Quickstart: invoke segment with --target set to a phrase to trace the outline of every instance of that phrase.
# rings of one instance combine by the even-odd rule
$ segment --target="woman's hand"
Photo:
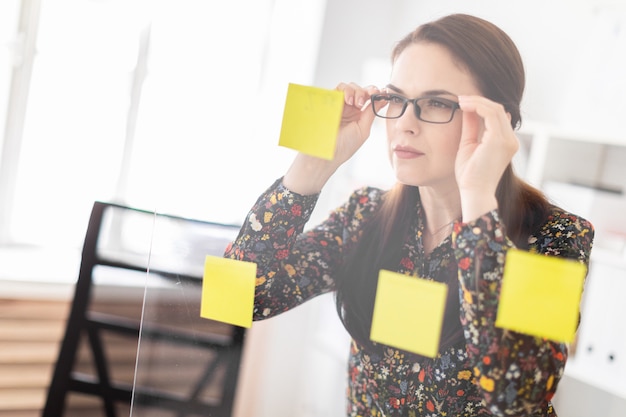
[[[373,86],[365,87],[361,87],[354,83],[341,83],[335,88],[339,91],[343,91],[344,95],[344,106],[339,130],[337,139],[337,143],[334,161],[338,164],[338,166],[350,159],[369,137],[373,121],[375,117],[370,104],[370,96],[379,92],[378,88]]]
[[[340,83],[335,89],[344,93],[344,103],[334,158],[330,161],[300,153],[297,156],[283,179],[283,184],[292,191],[305,195],[313,194],[319,192],[335,171],[344,163],[352,157],[363,144],[369,136],[375,115],[369,103],[371,95],[379,92],[378,88],[372,86],[363,88],[353,83]]]
[[[510,116],[502,105],[480,96],[459,96],[459,103],[463,116],[463,122],[461,138],[455,164],[456,177],[461,197],[463,217],[463,221],[470,221],[497,207],[497,202],[495,197],[496,189],[504,171],[519,148],[519,141],[511,126]]]

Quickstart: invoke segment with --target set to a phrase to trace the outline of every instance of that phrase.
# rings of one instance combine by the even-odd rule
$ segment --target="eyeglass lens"
[[[398,118],[402,116],[406,110],[410,102],[413,102],[415,115],[419,119],[423,121],[435,123],[447,123],[451,120],[456,109],[455,102],[445,99],[434,97],[426,97],[410,100],[404,97],[396,95],[377,95],[372,97],[373,104],[376,103],[374,109],[377,116],[385,118]],[[379,107],[382,102],[382,107],[377,110],[376,107]]]

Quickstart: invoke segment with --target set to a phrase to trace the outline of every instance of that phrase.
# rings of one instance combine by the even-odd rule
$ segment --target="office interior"
[[[286,171],[295,151],[277,145],[287,85],[294,83],[332,89],[342,80],[384,86],[389,73],[389,55],[395,41],[418,25],[449,13],[469,13],[491,20],[505,30],[518,45],[526,67],[527,85],[522,108],[523,123],[518,132],[521,147],[514,160],[515,170],[561,206],[592,221],[597,233],[581,307],[582,323],[554,403],[561,417],[622,416],[626,410],[626,328],[618,321],[626,315],[626,226],[626,135],[622,126],[626,107],[626,2],[619,0],[480,0],[461,2],[450,0],[240,0],[236,1],[170,0],[3,0],[0,5],[0,203],[0,299],[5,300],[0,321],[6,341],[0,333],[0,416],[38,416],[44,403],[64,325],[64,315],[58,317],[52,337],[46,324],[16,330],[8,321],[14,300],[24,300],[32,311],[51,302],[71,303],[79,270],[83,241],[93,201],[110,201],[145,210],[230,225],[240,224],[259,194]],[[348,337],[338,320],[332,295],[322,296],[271,320],[255,323],[246,333],[233,416],[341,416],[344,412]],[[383,124],[376,121],[370,138],[355,158],[338,171],[320,197],[310,224],[320,221],[354,189],[366,184],[388,188],[394,181],[386,159]],[[147,283],[133,285],[105,284],[104,296],[146,309]],[[135,231],[137,241],[152,248],[154,228],[148,225]],[[8,369],[19,375],[23,367],[38,375],[31,381],[2,376]],[[46,350],[45,359],[30,359],[22,344]],[[135,373],[135,362],[125,363]]]

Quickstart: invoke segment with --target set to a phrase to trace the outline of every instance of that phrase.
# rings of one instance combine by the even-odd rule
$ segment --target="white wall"
[[[611,105],[623,106],[619,96],[626,92],[625,81],[621,74],[626,73],[626,2],[612,0],[536,0],[516,1],[482,0],[461,2],[453,0],[435,0],[423,1],[401,0],[386,2],[374,0],[340,0],[329,2],[319,57],[316,81],[318,85],[333,87],[338,81],[355,80],[369,83],[380,80],[362,80],[362,69],[367,60],[373,58],[388,60],[391,48],[396,40],[420,24],[450,13],[469,13],[491,20],[507,32],[518,46],[525,62],[527,73],[527,89],[524,106],[526,117],[533,120],[565,123],[575,122],[577,118],[569,118],[563,108],[571,109],[578,100],[569,101],[583,92],[588,95],[590,88],[610,93]]]
[[[328,2],[315,75],[315,85],[331,89],[342,81],[381,85],[387,82],[390,51],[396,41],[420,24],[450,13],[469,13],[491,20],[507,32],[520,49],[526,68],[527,85],[522,107],[523,121],[546,123],[561,129],[615,137],[622,137],[621,115],[626,113],[626,79],[622,74],[626,74],[626,2],[613,0],[539,0],[517,1],[483,0],[460,2],[453,0],[432,0],[426,1],[398,0],[391,2],[375,0],[340,0]],[[382,185],[390,183],[390,175],[384,155],[382,129],[375,129],[371,138],[325,193],[314,219],[318,219],[344,198],[347,190],[364,183]],[[604,183],[626,187],[626,175],[613,150],[608,150],[608,164],[595,174]],[[548,169],[559,177],[575,177],[577,173],[568,173],[568,167],[577,165],[559,157],[561,162]]]

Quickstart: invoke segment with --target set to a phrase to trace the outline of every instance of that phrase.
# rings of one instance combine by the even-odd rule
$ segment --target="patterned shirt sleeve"
[[[507,237],[497,209],[467,224],[456,223],[453,238],[458,267],[461,292],[461,320],[466,340],[468,353],[473,364],[475,380],[491,412],[495,415],[530,415],[549,401],[555,393],[558,382],[562,377],[567,357],[567,345],[495,327],[495,322],[507,249],[515,246]],[[594,233],[592,225],[584,219],[556,209],[538,234],[529,238],[529,250],[538,253],[578,260],[588,266]]]
[[[257,263],[254,311],[253,320],[259,320],[275,316],[301,304],[314,296],[334,290],[334,272],[341,263],[343,240],[352,228],[352,218],[361,216],[363,199],[361,194],[368,191],[356,191],[346,204],[332,212],[324,222],[307,232],[303,232],[306,223],[309,219],[317,201],[318,195],[305,196],[292,192],[282,185],[282,177],[259,197],[249,213],[236,240],[228,246],[224,256],[233,259]]]

